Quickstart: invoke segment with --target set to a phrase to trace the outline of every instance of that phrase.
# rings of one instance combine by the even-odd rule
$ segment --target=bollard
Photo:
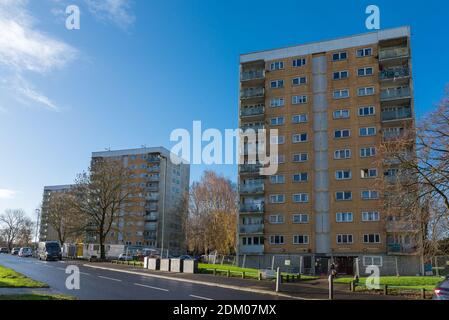
[[[216,269],[214,267],[213,272],[214,277],[216,274]]]
[[[333,276],[331,275],[330,274],[328,278],[329,284],[329,300],[333,300],[334,296],[333,295]]]
[[[231,276],[230,271],[228,268],[227,273],[227,277],[230,277]]]
[[[280,290],[280,284],[282,280],[281,276],[280,269],[278,266],[276,273],[276,292],[279,292]]]
[[[353,287],[354,286],[354,282],[352,280],[349,284],[349,290],[350,292],[354,292]]]
[[[258,272],[258,280],[261,281],[262,279],[262,273],[260,272]]]
[[[421,291],[421,297],[422,299],[426,299],[426,297],[425,288],[422,288]]]
[[[289,279],[289,275],[286,275],[286,282],[287,282],[291,281]]]
[[[384,285],[384,295],[388,295],[388,285]]]
[[[246,278],[245,277],[245,271],[243,271],[242,274],[242,279]]]

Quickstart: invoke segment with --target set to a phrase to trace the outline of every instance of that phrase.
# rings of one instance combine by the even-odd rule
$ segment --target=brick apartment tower
[[[378,265],[383,273],[395,273],[399,267],[403,273],[415,274],[421,272],[421,258],[416,249],[419,237],[417,229],[386,216],[383,211],[379,192],[373,188],[375,178],[381,175],[394,175],[394,169],[379,168],[377,147],[383,139],[398,138],[407,126],[414,126],[413,91],[409,27],[401,27],[332,40],[246,54],[240,56],[240,88],[239,123],[241,128],[278,128],[279,166],[277,174],[272,176],[259,176],[258,164],[244,164],[239,166],[239,183],[240,203],[238,233],[240,264],[244,254],[246,266],[265,267],[274,264],[284,266],[284,260],[290,260],[291,266],[299,266],[302,272],[327,273],[330,261],[338,261],[340,272],[352,274],[369,265]]]

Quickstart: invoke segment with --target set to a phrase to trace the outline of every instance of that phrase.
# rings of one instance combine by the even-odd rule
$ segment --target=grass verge
[[[0,300],[75,300],[77,299],[71,296],[55,294],[23,294],[21,295],[0,295]]]
[[[379,285],[387,285],[392,287],[414,289],[419,289],[423,288],[427,289],[430,288],[430,290],[434,288],[436,284],[443,280],[443,277],[429,276],[385,276],[380,278]],[[334,279],[334,283],[339,283],[348,284],[354,279],[351,277],[345,277],[341,278]],[[366,277],[361,277],[359,283],[361,284],[365,284]]]
[[[11,269],[4,267],[0,265],[0,288],[46,288],[49,286],[42,282],[31,279]]]

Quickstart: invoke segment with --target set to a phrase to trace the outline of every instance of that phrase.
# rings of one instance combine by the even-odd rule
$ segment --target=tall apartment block
[[[59,241],[59,237],[53,227],[49,224],[48,220],[49,208],[49,204],[51,197],[55,194],[59,194],[68,192],[72,189],[73,185],[59,185],[55,186],[44,186],[43,199],[41,209],[40,223],[39,230],[39,241]]]
[[[115,231],[111,232],[106,240],[107,244],[122,244],[130,246],[143,246],[149,248],[168,249],[170,253],[177,254],[185,252],[185,233],[182,225],[188,208],[185,200],[189,190],[190,164],[175,164],[171,162],[170,152],[166,149],[161,147],[100,152],[95,152],[91,155],[93,160],[100,158],[119,160],[124,166],[130,170],[129,185],[139,187],[141,192],[134,194],[130,194],[121,210],[119,220],[114,226]]]
[[[245,264],[270,265],[272,257],[291,256],[290,263],[297,264],[296,256],[304,272],[326,273],[332,260],[338,263],[340,272],[351,274],[370,265],[378,265],[383,273],[395,273],[395,268],[403,268],[402,273],[415,274],[421,272],[421,259],[417,249],[419,242],[418,228],[402,221],[397,217],[386,216],[380,194],[373,183],[381,175],[394,176],[397,170],[379,163],[378,146],[384,139],[399,139],[406,128],[414,125],[413,92],[411,66],[410,27],[401,27],[332,40],[246,54],[240,56],[240,83],[239,124],[242,129],[278,128],[278,136],[274,139],[279,149],[277,174],[270,176],[260,176],[259,171],[260,163],[247,163],[239,165],[239,184],[240,202],[238,236],[240,256],[245,255]]]

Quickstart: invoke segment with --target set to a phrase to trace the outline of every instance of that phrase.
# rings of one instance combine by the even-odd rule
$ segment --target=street
[[[0,258],[0,265],[13,269],[33,279],[47,283],[52,289],[64,294],[72,295],[80,299],[93,300],[99,299],[120,300],[275,300],[280,298],[275,296],[246,292],[235,290],[169,280],[111,271],[85,267],[79,262],[72,262],[80,268],[80,290],[68,290],[65,285],[66,279],[69,275],[65,273],[66,268],[71,262],[42,261],[32,258],[20,258],[16,256],[2,254]]]

